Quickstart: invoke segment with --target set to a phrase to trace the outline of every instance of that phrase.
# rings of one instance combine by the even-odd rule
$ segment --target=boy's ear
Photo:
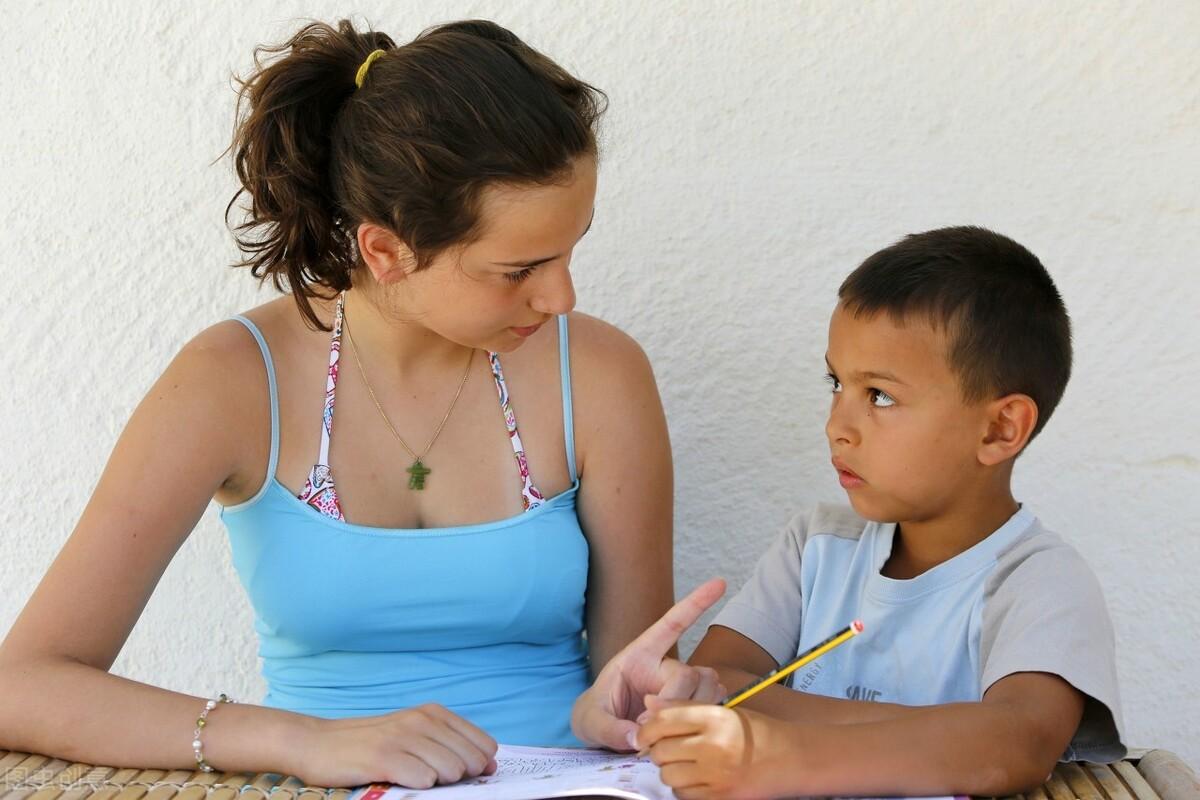
[[[415,269],[416,260],[410,248],[388,229],[373,223],[361,223],[358,228],[356,234],[358,249],[364,263],[378,284],[389,284],[401,281]]]
[[[987,405],[986,412],[987,429],[978,451],[979,462],[987,466],[992,466],[1016,457],[1029,441],[1038,420],[1038,410],[1036,402],[1026,394],[1010,394],[993,401]]]

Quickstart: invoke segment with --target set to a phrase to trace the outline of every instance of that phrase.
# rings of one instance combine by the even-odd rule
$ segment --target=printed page
[[[659,780],[657,767],[648,759],[601,750],[545,748],[501,745],[496,756],[498,767],[496,774],[469,779],[456,784],[424,790],[414,790],[386,784],[375,784],[355,791],[348,800],[483,800],[539,800],[543,798],[598,796],[644,800],[673,800],[673,793]]]
[[[541,800],[552,798],[596,796],[622,798],[629,800],[674,800],[674,794],[659,779],[658,768],[648,759],[601,750],[546,748],[500,745],[497,755],[498,770],[495,775],[468,779],[456,784],[425,790],[414,790],[387,784],[376,784],[356,790],[348,800],[491,800]],[[933,798],[912,798],[908,800],[970,800],[964,797],[937,797]],[[898,800],[894,798],[861,798],[858,800]]]

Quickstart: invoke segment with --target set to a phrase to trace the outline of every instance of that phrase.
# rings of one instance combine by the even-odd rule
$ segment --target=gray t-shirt
[[[894,580],[879,574],[891,551],[895,525],[866,522],[847,507],[821,505],[795,516],[759,561],[749,581],[713,621],[755,641],[781,665],[860,618],[867,630],[792,676],[792,688],[828,696],[916,705],[978,701],[993,683],[1016,672],[1043,672],[1058,675],[1087,696],[1083,718],[1063,758],[1067,760],[1112,761],[1124,758],[1113,630],[1099,583],[1080,555],[1024,508],[974,547],[910,580]]]

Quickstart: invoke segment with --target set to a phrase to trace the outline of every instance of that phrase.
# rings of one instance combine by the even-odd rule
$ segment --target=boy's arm
[[[909,711],[911,707],[894,704],[833,698],[798,691],[776,684],[760,692],[740,705],[780,719],[805,723],[839,724],[874,722],[892,719]],[[759,679],[780,666],[761,646],[735,630],[719,625],[712,625],[689,659],[692,666],[706,666],[716,670],[722,685],[733,692]]]
[[[1018,673],[1001,679],[988,690],[982,701],[921,707],[891,706],[892,718],[835,726],[800,726],[803,756],[800,760],[805,771],[794,776],[805,784],[807,794],[827,793],[821,787],[836,787],[839,793],[957,794],[999,796],[1027,791],[1043,783],[1067,747],[1082,718],[1085,696],[1058,676],[1045,673]]]
[[[843,699],[807,693],[776,684],[760,692],[740,705],[782,720],[812,724],[859,724],[911,718],[933,709],[981,705],[977,703],[956,704],[941,706],[915,706],[869,701]],[[688,661],[692,666],[706,666],[715,669],[722,684],[733,692],[759,679],[779,666],[770,655],[752,640],[729,628],[713,624]],[[1015,675],[997,681],[986,693],[983,702],[1001,702],[1010,704],[1011,683]],[[1058,676],[1045,673],[1020,673],[1020,675],[1038,676],[1067,688],[1077,697],[1084,696]],[[1080,722],[1077,714],[1069,733],[1073,733]],[[1042,683],[1034,681],[1034,691]],[[1070,739],[1069,734],[1063,748]]]
[[[980,702],[918,707],[895,706],[892,718],[838,725],[789,722],[751,711],[741,713],[715,706],[679,706],[661,709],[646,724],[637,738],[640,746],[649,746],[652,758],[663,767],[662,777],[683,797],[826,795],[904,795],[961,794],[999,796],[1025,791],[1042,783],[1068,744],[1082,717],[1085,697],[1062,678],[1044,673],[1017,673],[997,681]]]

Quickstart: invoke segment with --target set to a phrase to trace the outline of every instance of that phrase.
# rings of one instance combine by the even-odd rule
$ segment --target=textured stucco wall
[[[821,433],[827,399],[821,364],[826,320],[838,280],[867,254],[908,232],[967,221],[991,226],[1029,245],[1053,272],[1074,316],[1078,367],[1059,412],[1018,468],[1019,496],[1081,549],[1105,585],[1115,620],[1130,742],[1172,748],[1200,765],[1200,710],[1194,681],[1200,657],[1200,601],[1190,581],[1200,557],[1200,424],[1200,280],[1195,271],[1200,241],[1200,6],[1194,2],[1062,3],[617,2],[203,3],[7,2],[0,36],[1,275],[9,293],[0,470],[5,491],[0,568],[0,631],[6,630],[69,533],[129,412],[177,348],[203,326],[262,300],[250,278],[226,268],[234,254],[220,215],[234,185],[226,162],[210,165],[225,146],[232,116],[229,71],[246,68],[254,44],[284,37],[300,18],[361,13],[402,41],[434,22],[466,16],[494,17],[611,94],[596,225],[576,257],[580,307],[623,326],[641,341],[655,364],[670,421],[677,466],[677,574],[680,593],[715,572],[738,584],[791,508],[804,501],[840,499]],[[250,612],[231,569],[223,531],[211,510],[170,567],[115,667],[125,675],[192,692],[260,696]]]

